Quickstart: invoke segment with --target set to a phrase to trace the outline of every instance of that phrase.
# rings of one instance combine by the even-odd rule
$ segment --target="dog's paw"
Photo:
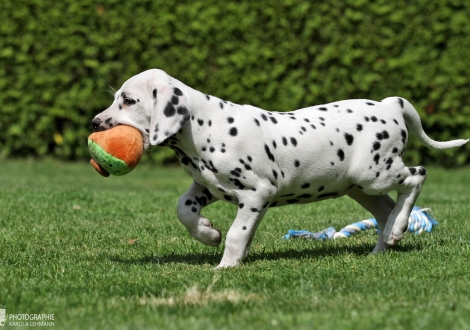
[[[384,242],[383,241],[379,241],[374,248],[371,253],[371,254],[375,254],[374,255],[381,252],[385,252],[390,249],[390,246]]]
[[[214,270],[218,270],[231,268],[239,266],[240,262],[236,260],[222,260],[217,267],[214,268]]]
[[[219,246],[222,241],[222,235],[219,229],[213,228],[212,226],[208,226],[202,225],[204,226],[200,226],[197,236],[194,237],[204,244],[210,246],[215,246],[213,247]]]
[[[386,244],[390,246],[394,246],[395,245],[400,241],[401,241],[403,237],[403,233],[401,232],[393,232],[389,235],[388,236]]]

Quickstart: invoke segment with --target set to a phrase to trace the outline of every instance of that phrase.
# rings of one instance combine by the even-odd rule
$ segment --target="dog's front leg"
[[[177,208],[177,214],[180,221],[187,229],[190,234],[199,241],[210,246],[217,246],[221,243],[222,237],[220,231],[212,227],[212,223],[200,214],[202,208],[218,200],[210,193],[208,189],[194,182],[193,183],[187,192],[180,197]]]
[[[224,268],[236,266],[248,255],[255,232],[260,222],[266,211],[269,204],[268,202],[261,202],[255,203],[252,199],[245,203],[241,200],[239,203],[239,207],[237,215],[227,234],[223,257],[217,268]]]

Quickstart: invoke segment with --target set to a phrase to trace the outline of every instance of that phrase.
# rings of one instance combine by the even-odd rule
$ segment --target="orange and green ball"
[[[132,127],[124,125],[120,125],[107,130],[93,133],[88,137],[88,146],[90,154],[92,158],[90,162],[97,172],[104,176],[117,175],[117,176],[127,174],[135,168],[141,159],[143,152],[143,139],[140,131]]]

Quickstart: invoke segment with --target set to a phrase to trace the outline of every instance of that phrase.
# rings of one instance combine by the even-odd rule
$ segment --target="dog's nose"
[[[102,130],[100,126],[102,122],[102,120],[98,118],[94,118],[92,121],[92,126],[94,130],[94,131],[98,131]]]

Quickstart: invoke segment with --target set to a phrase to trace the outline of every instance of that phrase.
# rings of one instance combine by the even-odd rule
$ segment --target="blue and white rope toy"
[[[304,230],[288,230],[288,234],[282,237],[285,239],[298,238],[314,239],[319,240],[330,239],[345,238],[349,237],[353,234],[370,229],[374,229],[378,230],[378,225],[376,219],[372,218],[348,225],[337,232],[334,227],[330,227],[319,232],[314,233]],[[431,232],[434,226],[438,225],[438,223],[433,217],[431,210],[428,208],[424,208],[414,207],[408,220],[408,227],[406,232],[418,234],[425,232]]]

